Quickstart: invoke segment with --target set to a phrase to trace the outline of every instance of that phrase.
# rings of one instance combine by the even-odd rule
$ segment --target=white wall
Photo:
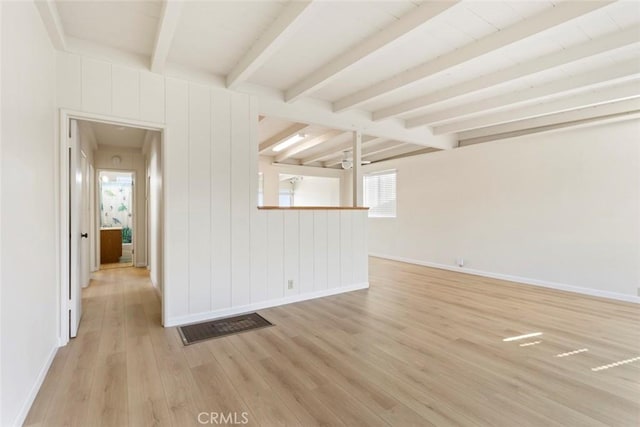
[[[164,283],[165,325],[175,325],[291,301],[368,286],[366,270],[367,261],[365,231],[366,218],[362,211],[347,211],[325,222],[320,214],[317,223],[296,212],[289,213],[260,211],[256,208],[258,176],[257,129],[258,106],[255,98],[220,88],[124,67],[75,55],[59,53],[58,58],[58,105],[69,109],[166,124],[166,145],[162,148],[165,232]],[[324,251],[322,242],[332,239],[331,256],[339,253],[340,276],[327,266],[327,287],[315,290],[315,272],[312,286],[306,270],[295,266],[315,266],[316,246],[320,257]],[[126,99],[140,107],[123,109]],[[294,280],[294,290],[285,289],[288,278]],[[318,271],[318,280],[322,283],[323,271]],[[336,230],[341,230],[340,239],[335,238]]]
[[[125,147],[99,146],[94,154],[96,173],[101,170],[119,170],[134,171],[136,175],[134,184],[135,198],[134,217],[135,215],[134,234],[134,241],[135,247],[134,262],[136,266],[142,267],[147,265],[146,247],[146,226],[145,203],[145,178],[146,174],[145,159],[141,149]],[[114,166],[112,160],[113,156],[118,156],[122,159],[118,166]]]
[[[635,296],[640,285],[640,175],[640,122],[636,120],[533,135],[371,165],[365,171],[398,168],[397,219],[370,219],[370,253],[452,267],[457,257],[464,257],[466,270],[505,275],[540,284],[577,287],[579,291],[624,298]]]
[[[340,206],[340,179],[331,177],[321,177],[306,175],[295,175],[303,178],[293,184],[294,194],[293,206],[302,207],[316,207],[320,206],[327,207],[336,207]],[[287,180],[283,180],[282,174],[280,177],[280,191],[292,191],[292,184]]]
[[[330,187],[325,190],[319,188],[313,189],[313,179],[307,181],[307,186],[312,193],[316,191],[329,195],[327,199],[310,200],[307,204],[295,204],[299,206],[351,206],[351,194],[347,195],[343,194],[345,190],[350,192],[351,186],[345,187],[345,182],[351,180],[351,175],[350,171],[335,169],[283,164],[273,164],[273,157],[259,156],[259,172],[263,173],[264,195],[264,206],[278,206],[280,186],[280,174],[287,174],[304,176],[309,177],[320,177],[335,178],[339,180],[338,189]],[[346,199],[348,203],[343,203]]]
[[[146,166],[146,175],[148,182],[148,210],[147,214],[148,222],[148,267],[150,271],[150,278],[152,283],[159,291],[162,295],[163,286],[162,279],[162,235],[163,231],[162,208],[162,198],[163,190],[161,152],[161,137],[159,133],[155,132],[151,132],[152,135],[145,154]]]
[[[3,82],[2,78],[3,74],[2,68],[3,60],[3,2],[0,2],[0,167],[2,164],[2,153],[3,139],[2,130],[3,102],[2,90]],[[3,408],[4,404],[3,393],[3,377],[2,373],[3,369],[2,344],[0,338],[0,423],[4,421],[3,414]],[[2,290],[3,286],[2,277],[2,258],[0,255],[0,333],[3,331],[2,327],[3,323],[2,318],[2,309],[3,305],[2,300]],[[2,174],[0,170],[0,252],[2,247],[2,182]]]
[[[36,393],[57,348],[58,301],[56,215],[55,173],[56,157],[54,150],[56,125],[54,105],[55,89],[55,54],[34,3],[2,2],[2,109],[0,187],[1,201],[0,227],[2,238],[0,250],[2,294],[0,339],[2,406],[0,425],[9,426],[21,424]]]

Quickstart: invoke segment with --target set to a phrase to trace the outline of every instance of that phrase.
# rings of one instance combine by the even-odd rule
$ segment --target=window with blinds
[[[363,178],[363,198],[364,206],[369,207],[368,217],[383,217],[392,218],[396,217],[396,170],[390,170],[386,171],[367,174]]]

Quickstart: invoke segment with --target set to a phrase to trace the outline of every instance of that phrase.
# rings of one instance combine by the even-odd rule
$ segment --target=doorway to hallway
[[[162,151],[164,127],[128,121],[121,122],[102,117],[73,113],[62,110],[60,159],[61,165],[61,233],[60,342],[63,346],[71,338],[76,337],[84,320],[82,290],[93,285],[96,272],[117,267],[128,267],[149,275],[162,301],[163,270],[162,265],[163,258],[162,241],[163,228],[162,176],[163,170]]]
[[[99,223],[99,239],[100,243],[99,250],[100,265],[99,269],[106,269],[128,267],[134,266],[135,247],[134,242],[136,220],[135,215],[135,172],[114,170],[104,171],[99,171],[99,177],[98,181],[99,189],[98,193],[99,197],[98,209]]]

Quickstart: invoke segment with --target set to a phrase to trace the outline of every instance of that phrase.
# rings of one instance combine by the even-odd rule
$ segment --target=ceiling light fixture
[[[296,134],[286,139],[280,143],[276,145],[273,149],[274,152],[278,152],[283,150],[304,139],[306,135],[301,133],[300,134]]]

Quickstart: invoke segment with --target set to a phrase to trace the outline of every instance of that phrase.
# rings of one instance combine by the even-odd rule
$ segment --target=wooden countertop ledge
[[[268,206],[259,206],[258,209],[263,210],[368,210],[368,207],[324,207],[320,206],[316,207],[315,206],[307,207],[290,207]]]

